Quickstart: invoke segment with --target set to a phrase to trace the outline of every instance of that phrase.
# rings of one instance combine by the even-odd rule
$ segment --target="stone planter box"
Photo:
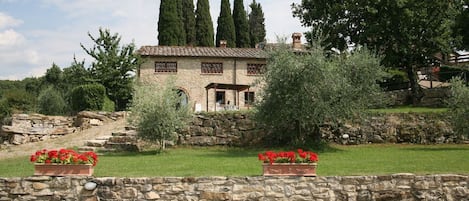
[[[317,163],[301,163],[297,164],[289,163],[275,163],[271,164],[267,163],[263,165],[263,175],[266,176],[316,176],[316,171]]]
[[[92,164],[65,164],[67,165],[59,164],[34,164],[34,175],[37,176],[92,176],[94,169],[92,168],[94,168]]]

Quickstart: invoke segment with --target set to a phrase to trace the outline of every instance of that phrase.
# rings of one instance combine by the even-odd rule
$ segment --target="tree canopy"
[[[134,54],[135,46],[133,43],[120,46],[121,37],[116,33],[111,35],[110,30],[99,28],[99,37],[95,38],[89,32],[88,34],[91,39],[95,43],[93,47],[88,49],[81,44],[82,49],[90,56],[96,60],[92,62],[90,70],[91,76],[99,83],[105,86],[107,95],[115,104],[117,110],[125,110],[132,97],[132,85],[133,77],[137,68],[141,61],[138,55]]]
[[[186,45],[186,37],[184,29],[184,25],[182,19],[182,0],[162,0],[160,6],[159,16],[158,23],[158,39],[159,45],[165,45],[169,46],[174,45]]]
[[[186,37],[186,44],[190,46],[192,46],[196,44],[196,40],[195,21],[195,16],[193,0],[182,0],[182,18],[184,26],[184,29]]]
[[[234,0],[233,14],[233,18],[235,26],[236,40],[236,47],[241,48],[245,48],[250,46],[249,28],[248,21],[245,9],[244,8],[243,0]]]
[[[210,13],[210,9],[208,0],[198,0],[197,2],[196,15],[196,45],[199,46],[213,47],[214,45],[214,35],[213,24]]]
[[[263,13],[261,4],[256,2],[255,0],[253,0],[253,1],[250,5],[251,11],[249,14],[249,18],[248,23],[249,21],[250,42],[251,47],[255,47],[258,43],[266,41],[265,40],[266,34],[264,13]]]
[[[226,40],[227,42],[227,47],[236,47],[235,30],[235,28],[233,18],[231,14],[231,10],[229,0],[222,0],[221,5],[220,14],[217,21],[216,45],[218,48],[220,45],[220,40]]]
[[[269,142],[284,145],[317,143],[321,141],[320,126],[327,122],[333,124],[358,114],[373,103],[373,99],[380,97],[380,89],[376,82],[385,75],[378,59],[365,49],[357,51],[347,57],[335,56],[326,57],[326,52],[319,48],[315,48],[305,54],[296,54],[285,47],[274,51],[270,53],[268,61],[269,68],[262,78],[263,88],[261,99],[257,104],[257,119],[273,133]]]
[[[360,0],[345,1],[341,0],[326,1],[317,0],[304,0],[299,4],[292,4],[293,15],[299,18],[304,26],[312,27],[312,31],[307,34],[309,41],[324,37],[323,45],[328,48],[336,48],[340,50],[346,50],[349,45],[366,46],[379,54],[383,56],[382,64],[388,67],[402,68],[406,70],[411,84],[413,99],[416,104],[423,95],[417,81],[416,68],[428,66],[432,61],[433,55],[438,52],[447,53],[451,51],[454,43],[452,35],[452,25],[461,3],[459,0],[439,1],[406,0],[390,1]]]

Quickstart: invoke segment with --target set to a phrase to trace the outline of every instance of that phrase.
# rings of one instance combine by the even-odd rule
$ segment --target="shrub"
[[[81,85],[76,87],[72,89],[71,96],[71,103],[73,111],[76,112],[84,110],[90,110],[94,111],[101,110],[103,107],[105,99],[105,88],[103,85],[99,84],[84,84],[86,85]]]
[[[409,79],[407,73],[403,71],[395,69],[387,69],[386,72],[388,73],[388,77],[384,80],[381,82],[379,82],[379,84],[384,90],[389,91],[409,88]]]
[[[52,115],[62,115],[66,113],[66,107],[67,105],[61,93],[53,87],[51,86],[41,91],[38,98],[38,110],[41,114]]]
[[[108,96],[105,96],[104,102],[103,106],[102,111],[110,112],[114,112],[115,110],[115,103],[111,100],[110,100]]]
[[[298,145],[321,144],[320,126],[326,122],[331,123],[338,123],[342,120],[353,117],[373,105],[369,104],[380,102],[376,98],[381,97],[380,89],[377,83],[385,74],[378,59],[365,49],[357,51],[346,57],[332,55],[328,57],[322,49],[312,49],[309,53],[298,54],[286,49],[277,49],[270,53],[269,61],[269,68],[263,76],[265,86],[261,94],[262,98],[258,103],[256,118],[272,132],[269,143],[281,145]]]
[[[173,86],[172,81],[169,81],[164,88],[153,84],[144,85],[140,83],[135,84],[132,104],[130,109],[131,113],[129,120],[129,123],[137,127],[138,135],[141,139],[160,143],[160,150],[165,148],[165,140],[170,140],[174,139],[176,130],[186,125],[189,115],[189,109],[188,105],[183,105],[179,104],[181,100]]]
[[[456,133],[462,135],[469,136],[469,120],[468,122],[469,116],[469,88],[464,84],[462,80],[458,78],[451,79],[451,96],[447,103],[448,103],[450,119],[455,129]]]

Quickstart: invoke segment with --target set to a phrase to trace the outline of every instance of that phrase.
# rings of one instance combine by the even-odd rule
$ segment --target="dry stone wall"
[[[469,176],[452,174],[442,175],[430,175],[420,176],[412,174],[395,174],[382,176],[351,176],[309,177],[265,177],[261,176],[247,177],[165,177],[143,178],[124,178],[108,177],[104,178],[82,177],[53,177],[43,176],[20,178],[0,178],[0,200],[4,201],[17,200],[29,201],[56,200],[75,201],[73,200],[96,201],[167,200],[196,201],[219,200],[272,200],[297,201],[314,200],[333,201],[404,200],[408,201],[419,200],[428,200],[469,201]],[[97,188],[87,191],[84,187],[87,182],[93,182],[97,184]]]
[[[40,114],[13,114],[10,125],[3,125],[0,131],[0,143],[11,145],[18,145],[33,142],[42,141],[55,138],[75,132],[78,130],[86,129],[95,126],[100,126],[107,122],[119,119],[124,117],[125,113],[121,112],[115,112],[111,113],[105,112],[95,112],[83,111],[74,116],[48,116]]]
[[[455,135],[451,125],[444,114],[431,113],[425,114],[401,113],[403,114],[376,114],[370,117],[341,124],[337,126],[325,125],[321,127],[322,138],[329,142],[341,144],[348,144],[352,145],[357,144],[380,143],[404,143],[427,144],[456,143],[469,143],[468,139]],[[203,113],[196,115],[188,128],[179,132],[178,144],[186,145],[207,146],[221,145],[244,146],[255,145],[261,143],[266,131],[252,119],[252,113]]]

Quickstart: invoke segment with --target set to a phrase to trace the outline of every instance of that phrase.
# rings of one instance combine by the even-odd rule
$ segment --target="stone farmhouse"
[[[256,81],[262,74],[266,68],[267,54],[264,48],[230,48],[226,47],[226,41],[221,41],[220,47],[194,47],[172,46],[142,46],[137,53],[145,60],[138,70],[137,75],[140,80],[147,83],[151,82],[162,85],[166,83],[168,78],[174,77],[176,86],[179,94],[183,97],[184,103],[190,104],[194,111],[215,111],[245,109],[252,107],[254,102],[258,96],[259,87],[254,85]],[[301,33],[293,33],[293,49],[301,48]]]

